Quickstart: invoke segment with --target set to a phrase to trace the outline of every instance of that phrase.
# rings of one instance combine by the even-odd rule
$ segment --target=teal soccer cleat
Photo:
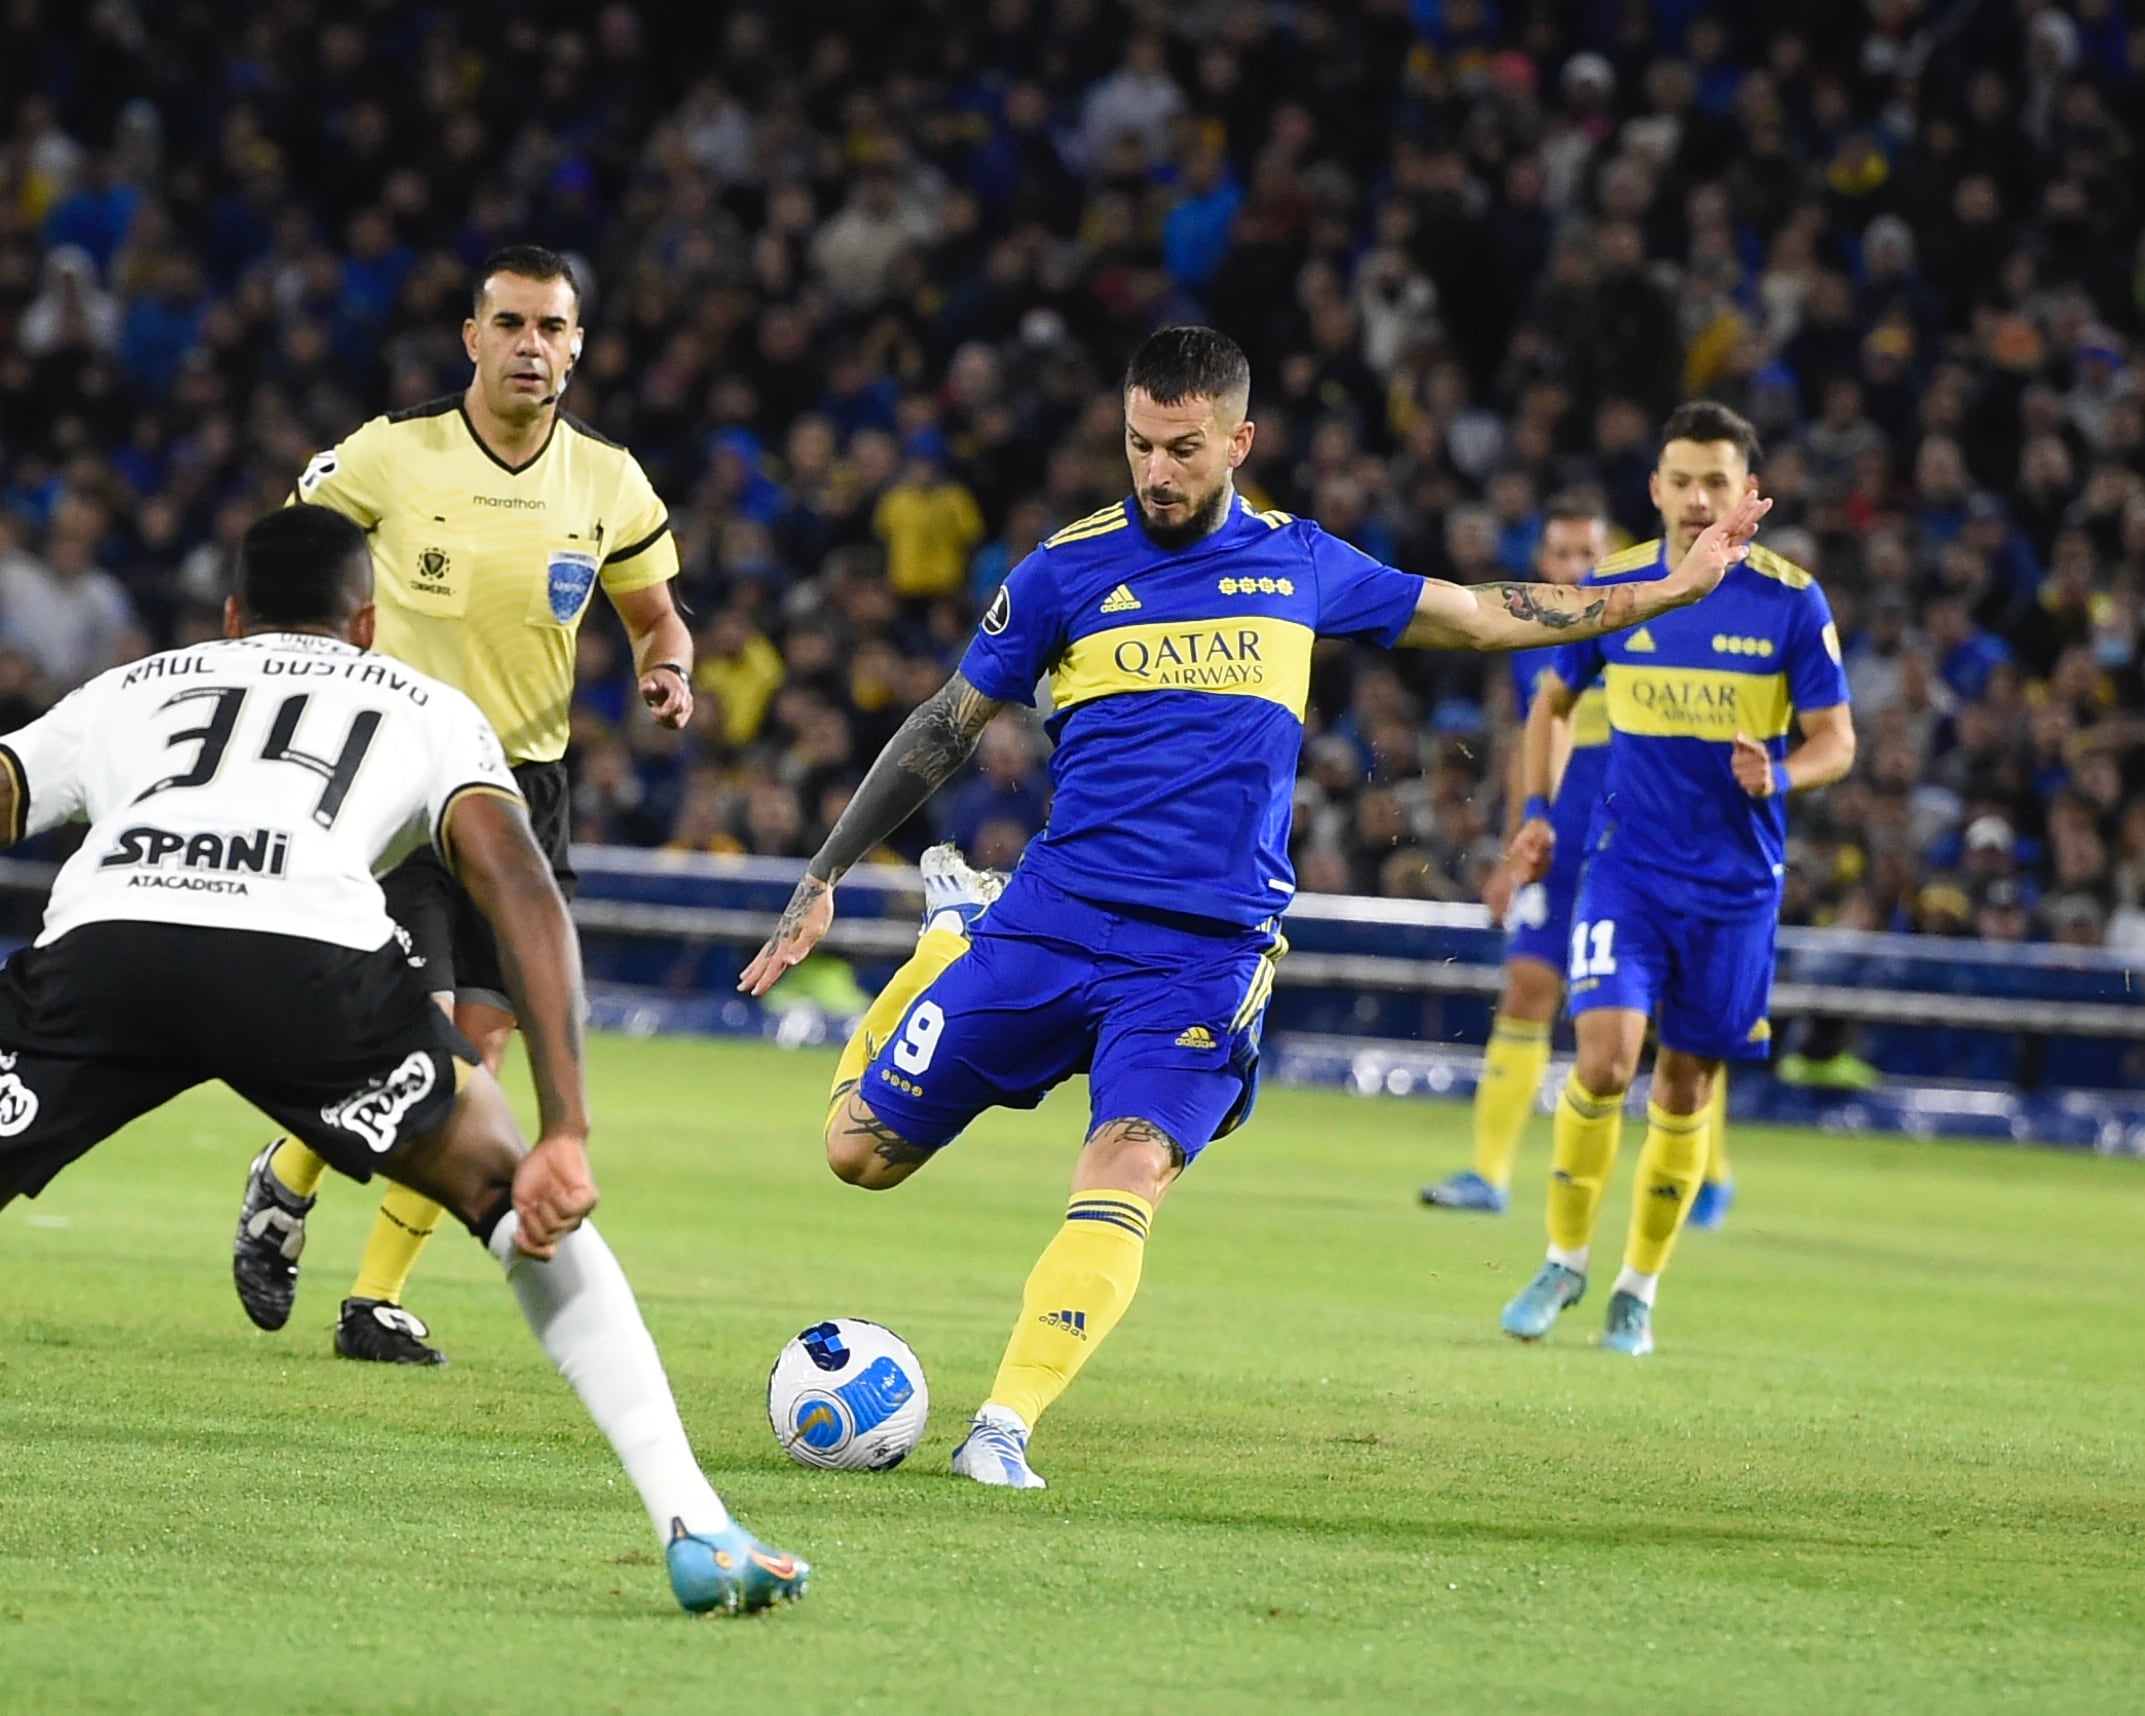
[[[734,1521],[720,1532],[702,1535],[688,1534],[681,1520],[674,1520],[666,1557],[672,1588],[683,1609],[696,1614],[719,1610],[732,1615],[760,1611],[779,1601],[796,1602],[805,1597],[811,1570],[805,1561],[765,1545]]]
[[[1503,1331],[1516,1338],[1529,1341],[1541,1339],[1553,1326],[1562,1311],[1579,1302],[1584,1296],[1587,1276],[1552,1261],[1545,1261],[1539,1272],[1505,1308],[1499,1321]]]
[[[1472,1170],[1452,1176],[1443,1181],[1424,1186],[1419,1193],[1421,1203],[1432,1207],[1501,1215],[1508,1208],[1509,1194]]]
[[[1030,1467],[1025,1456],[1029,1432],[1015,1422],[1004,1422],[995,1416],[979,1413],[952,1457],[953,1474],[989,1485],[1024,1490],[1041,1490],[1047,1487],[1045,1480]]]
[[[1652,1352],[1651,1307],[1633,1293],[1619,1291],[1612,1294],[1608,1305],[1604,1331],[1600,1343],[1602,1350],[1642,1357]]]

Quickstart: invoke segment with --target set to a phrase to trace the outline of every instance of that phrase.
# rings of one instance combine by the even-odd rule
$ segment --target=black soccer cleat
[[[430,1330],[422,1320],[389,1301],[351,1297],[343,1301],[335,1335],[335,1350],[341,1357],[372,1362],[422,1366],[447,1364],[448,1355],[425,1342]]]
[[[269,1167],[278,1144],[272,1143],[255,1159],[250,1168],[233,1247],[233,1278],[243,1308],[255,1326],[267,1331],[282,1329],[294,1306],[299,1261],[305,1242],[306,1218],[316,1200],[314,1196],[299,1197],[281,1184]]]

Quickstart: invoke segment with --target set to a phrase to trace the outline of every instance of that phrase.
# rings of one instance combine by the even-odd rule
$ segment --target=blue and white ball
[[[921,1442],[928,1414],[928,1389],[921,1363],[906,1342],[879,1323],[843,1317],[808,1327],[784,1346],[769,1376],[768,1406],[771,1425],[783,1450],[800,1465],[825,1469],[885,1471],[899,1464]]]

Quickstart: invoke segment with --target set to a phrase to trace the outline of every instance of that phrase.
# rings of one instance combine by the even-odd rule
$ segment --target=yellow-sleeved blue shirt
[[[1813,576],[1757,543],[1712,594],[1634,628],[1558,649],[1555,671],[1574,690],[1602,683],[1611,731],[1605,777],[1587,838],[1588,854],[1644,866],[1678,897],[1733,905],[1777,896],[1783,872],[1786,824],[1784,795],[1755,800],[1735,780],[1730,762],[1737,732],[1761,742],[1776,761],[1787,753],[1796,713],[1844,705],[1850,696],[1829,605]],[[1665,576],[1662,542],[1654,540],[1609,558],[1585,582],[1600,585]]]
[[[1283,911],[1295,891],[1287,844],[1314,640],[1323,634],[1394,645],[1412,618],[1424,580],[1381,564],[1306,520],[1237,503],[1218,530],[1184,549],[1162,549],[1146,535],[1131,497],[1065,527],[1014,568],[987,612],[960,670],[987,697],[1033,706],[1038,683],[1048,678],[1054,798],[1048,825],[1023,856],[1024,867],[1078,898],[1252,925]]]

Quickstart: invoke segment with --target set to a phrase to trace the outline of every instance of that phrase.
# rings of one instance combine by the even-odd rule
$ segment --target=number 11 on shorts
[[[1592,923],[1576,922],[1571,933],[1569,977],[1575,983],[1583,979],[1613,974],[1617,968],[1613,950],[1616,927],[1614,920],[1601,920]]]

